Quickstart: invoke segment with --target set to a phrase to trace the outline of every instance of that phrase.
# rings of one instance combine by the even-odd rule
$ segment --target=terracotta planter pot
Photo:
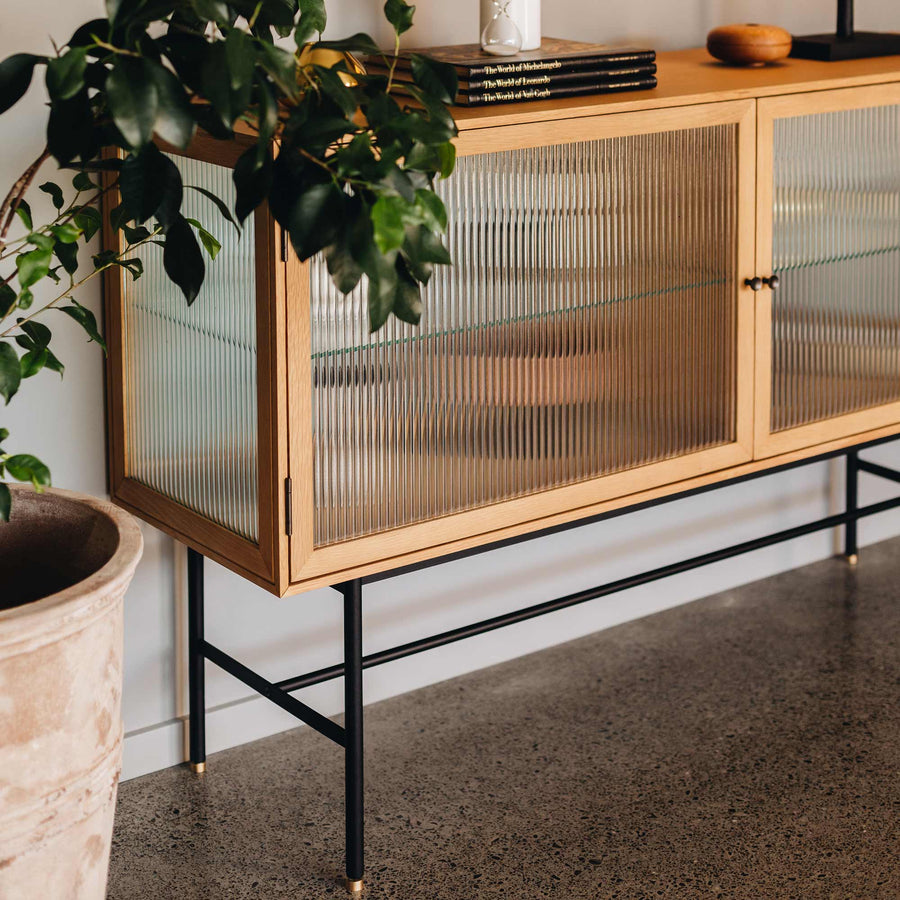
[[[56,489],[39,495],[26,488],[15,488],[11,521],[0,525],[0,899],[5,900],[100,900],[105,894],[117,783],[121,765],[122,600],[142,551],[142,536],[133,517],[104,501]]]

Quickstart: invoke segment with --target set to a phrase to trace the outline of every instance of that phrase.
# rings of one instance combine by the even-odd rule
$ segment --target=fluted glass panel
[[[207,261],[206,281],[194,305],[188,307],[181,292],[168,280],[163,269],[161,248],[153,246],[142,251],[146,274],[135,282],[123,274],[126,393],[127,475],[240,535],[255,541],[258,533],[257,392],[254,233],[252,216],[245,224],[241,238],[210,201],[197,190],[185,190],[183,212],[213,232],[223,246],[214,262]],[[186,185],[202,186],[233,206],[234,194],[230,168],[173,156]]]
[[[900,109],[897,105],[794,117],[774,121],[774,201],[773,264],[782,284],[773,295],[773,378],[771,428],[774,432],[900,399]]]
[[[345,298],[335,292],[321,259],[311,266],[316,543],[322,545],[550,489],[732,441],[735,434],[735,246],[736,126],[721,126],[462,157],[454,176],[439,188],[450,214],[449,243],[455,267],[437,269],[426,294],[420,328],[393,321],[373,336],[368,333],[363,289]]]

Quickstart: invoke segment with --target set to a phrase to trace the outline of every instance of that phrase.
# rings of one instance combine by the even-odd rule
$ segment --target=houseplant
[[[254,137],[235,167],[236,210],[213,198],[228,227],[236,227],[266,200],[302,259],[323,251],[336,286],[346,293],[367,277],[370,325],[378,329],[391,314],[414,323],[421,313],[420,289],[436,265],[450,262],[440,237],[447,219],[432,183],[453,170],[455,125],[446,106],[457,90],[454,70],[420,57],[413,59],[414,85],[362,73],[349,55],[379,52],[368,36],[309,44],[325,27],[324,0],[106,0],[107,17],[83,24],[51,58],[22,52],[0,62],[0,114],[22,99],[37,70],[43,70],[49,102],[47,145],[8,192],[0,211],[0,396],[9,404],[24,380],[49,369],[62,375],[63,363],[52,350],[52,313],[63,312],[102,346],[96,320],[75,296],[84,283],[115,267],[138,279],[143,271],[140,253],[159,243],[166,272],[192,304],[203,287],[207,255],[214,258],[220,244],[206,226],[181,214],[182,197],[189,189],[158,141],[185,149],[199,129],[217,140],[232,140],[236,129]],[[121,599],[140,552],[139,534],[131,520],[102,502],[49,491],[50,470],[31,453],[6,451],[16,438],[0,428],[0,520],[0,564],[8,586],[0,621],[0,718],[13,710],[0,751],[0,801],[0,893],[28,896],[40,883],[44,895],[102,897],[121,742],[119,699],[121,672]],[[384,10],[397,38],[410,27],[414,9],[402,0],[387,0]],[[121,250],[92,252],[91,242],[101,225],[121,233]],[[34,190],[46,194],[56,212],[39,225],[27,199]],[[72,722],[71,684],[83,702],[98,708]],[[69,174],[45,181],[42,172],[53,161]],[[75,768],[59,766],[62,757],[73,759]],[[48,871],[61,880],[48,888]]]

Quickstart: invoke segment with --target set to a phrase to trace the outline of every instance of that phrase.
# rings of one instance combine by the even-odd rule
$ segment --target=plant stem
[[[119,254],[113,260],[95,268],[88,274],[78,281],[73,283],[63,292],[39,309],[25,317],[20,318],[16,323],[0,333],[0,338],[8,337],[24,323],[30,321],[68,297],[77,289],[85,284],[95,276],[112,267],[118,261],[125,259],[126,255],[152,240],[161,232],[161,228],[157,228],[144,239],[131,245]]]
[[[400,39],[399,34],[395,33],[394,42],[394,52],[390,66],[388,82],[386,90],[386,93],[390,93],[393,81],[396,65],[397,65],[400,48]]]
[[[12,223],[18,204],[30,186],[40,167],[50,156],[49,148],[45,147],[41,154],[28,168],[13,185],[0,207],[0,219],[6,214],[0,234],[0,245],[4,244],[7,235]]]

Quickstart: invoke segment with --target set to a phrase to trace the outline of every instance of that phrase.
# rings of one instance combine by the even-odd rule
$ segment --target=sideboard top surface
[[[471,130],[490,127],[695,104],[868,85],[900,80],[900,56],[834,62],[788,59],[782,63],[759,67],[732,67],[716,61],[703,48],[659,53],[657,58],[659,86],[650,90],[492,106],[453,109],[460,130]]]

